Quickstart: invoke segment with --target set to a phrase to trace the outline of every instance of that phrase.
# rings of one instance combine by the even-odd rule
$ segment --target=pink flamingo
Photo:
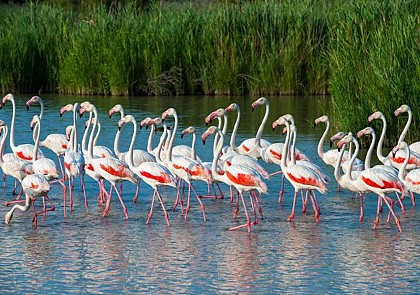
[[[9,100],[12,104],[12,117],[10,135],[10,146],[14,154],[19,158],[23,160],[31,161],[32,160],[34,145],[32,144],[23,144],[16,146],[14,142],[14,130],[16,113],[16,109],[15,100],[13,95],[10,93],[3,97],[1,107]],[[37,157],[40,158],[44,157],[44,156],[41,150],[38,150],[38,154]]]
[[[45,176],[48,181],[50,181],[50,184],[57,182],[62,186],[65,194],[66,192],[66,187],[63,180],[59,178],[59,174],[58,170],[54,161],[50,159],[45,157],[43,158],[37,159],[37,155],[38,147],[40,143],[40,139],[41,121],[38,115],[34,115],[32,120],[30,124],[31,127],[34,131],[35,145],[32,164],[33,168],[33,172],[36,174],[41,174]]]
[[[170,224],[168,215],[164,205],[163,200],[158,191],[158,187],[163,186],[170,186],[176,188],[176,182],[175,178],[169,170],[163,165],[159,163],[153,162],[143,162],[136,166],[133,160],[133,156],[134,144],[136,139],[137,127],[136,121],[133,116],[129,115],[125,115],[118,123],[119,129],[126,123],[132,122],[133,126],[133,133],[128,153],[128,165],[133,172],[140,178],[153,188],[154,190],[151,207],[146,223],[148,224],[153,214],[154,203],[156,196],[157,196],[160,203],[164,212],[165,217],[168,227]]]
[[[404,141],[405,137],[412,122],[412,113],[411,109],[408,105],[404,104],[394,111],[394,116],[398,116],[403,113],[407,112],[408,116],[408,119],[406,124],[399,138],[398,142]],[[409,145],[409,149],[419,154],[420,154],[420,141],[413,143]]]
[[[14,205],[10,211],[6,213],[5,220],[5,224],[10,224],[15,210],[18,209],[22,211],[28,211],[31,205],[37,197],[42,197],[43,199],[48,201],[51,205],[51,209],[45,209],[40,212],[36,212],[34,206],[34,216],[33,218],[34,226],[37,227],[37,216],[40,214],[55,210],[55,207],[49,198],[48,194],[50,190],[50,186],[47,180],[44,175],[40,174],[33,174],[24,178],[22,182],[22,186],[25,194],[25,206],[20,205],[18,204]]]
[[[22,160],[16,157],[9,157],[9,159],[4,159],[5,142],[7,138],[8,132],[8,128],[4,121],[0,119],[0,126],[2,135],[1,139],[0,148],[0,166],[2,169],[4,174],[11,176],[17,180],[20,185],[22,181],[27,175],[33,174],[33,168],[31,162]],[[19,199],[21,195],[19,192],[18,199]],[[23,193],[23,187],[22,190]]]
[[[251,229],[251,223],[244,197],[244,192],[258,191],[260,194],[267,193],[267,186],[264,181],[262,176],[255,170],[249,167],[243,165],[237,164],[229,166],[222,172],[217,170],[218,155],[220,154],[223,147],[224,135],[222,131],[215,126],[210,126],[202,136],[203,143],[205,143],[206,139],[212,134],[218,133],[220,138],[218,143],[216,152],[213,159],[212,166],[212,173],[214,178],[229,185],[234,186],[241,196],[242,205],[243,205],[247,221],[245,224],[229,228],[229,230],[235,230],[246,226],[249,233]],[[258,198],[254,196],[250,193],[251,205],[254,211],[255,220],[254,224],[258,223],[256,216],[255,207],[259,204],[254,204],[254,202],[258,202]],[[263,214],[260,206],[260,214]]]
[[[64,174],[65,175],[61,157],[63,157],[69,146],[69,143],[64,134],[53,133],[46,136],[44,140],[39,140],[39,146],[44,147],[49,149],[56,154],[57,158],[58,158],[59,164],[61,170],[61,174],[64,178]],[[37,96],[34,96],[26,102],[27,111],[33,103],[39,103],[41,108],[39,116],[39,119],[42,120],[44,112],[44,103],[41,97]]]
[[[69,148],[66,152],[64,156],[64,162],[65,172],[68,178],[69,185],[70,211],[72,211],[73,201],[72,189],[74,185],[74,178],[79,177],[81,178],[81,185],[84,196],[84,201],[86,210],[88,211],[88,205],[86,195],[84,181],[85,167],[85,160],[82,154],[78,149],[77,130],[77,118],[76,114],[81,106],[77,103],[73,104],[68,104],[60,109],[60,116],[65,112],[73,112],[73,125],[70,138],[69,144]],[[66,218],[66,194],[64,194],[64,218]]]
[[[384,116],[381,112],[377,111],[368,117],[368,121],[370,122],[375,119],[381,119],[383,123],[382,133],[378,143],[377,150],[377,157],[383,164],[387,165],[391,165],[399,170],[404,160],[404,155],[402,151],[398,152],[394,155],[390,152],[387,157],[383,156],[382,152],[382,148],[387,126],[386,120]],[[420,166],[420,155],[412,151],[406,168],[408,170],[415,169]]]
[[[360,174],[358,178],[352,181],[353,185],[359,189],[359,191],[363,193],[368,192],[372,192],[378,195],[378,205],[377,214],[374,223],[374,228],[377,228],[379,221],[379,215],[382,201],[385,202],[394,218],[399,231],[402,231],[400,222],[393,209],[386,194],[392,192],[404,194],[406,190],[404,185],[399,178],[385,169],[377,168],[371,168],[363,170]],[[357,155],[359,148],[358,142],[351,133],[350,133],[338,142],[337,147],[341,148],[345,142],[347,144],[352,141],[355,146],[355,154]],[[403,168],[408,164],[408,158],[406,160],[403,164]]]
[[[207,183],[211,182],[211,176],[207,170],[198,162],[188,157],[180,156],[172,156],[173,145],[174,141],[177,131],[178,121],[178,117],[176,112],[174,108],[170,108],[162,113],[162,122],[169,116],[173,116],[174,120],[174,125],[173,132],[169,140],[169,144],[167,158],[165,162],[166,167],[175,175],[184,181],[188,184],[188,190],[187,205],[185,213],[185,219],[187,219],[190,206],[190,200],[191,191],[192,189],[197,199],[199,201],[204,221],[206,221],[205,210],[204,205],[200,199],[193,185],[192,186],[192,181],[199,180],[204,181]],[[180,191],[178,187],[177,199],[180,198]]]
[[[321,193],[326,193],[327,191],[326,185],[323,179],[314,171],[310,168],[306,166],[299,163],[296,163],[294,157],[291,158],[291,162],[286,164],[286,160],[288,157],[288,153],[290,137],[290,125],[285,116],[281,116],[277,120],[273,122],[272,127],[274,129],[279,125],[286,125],[287,129],[286,141],[283,148],[282,155],[281,168],[287,180],[291,183],[295,190],[293,205],[291,213],[287,220],[289,221],[293,220],[295,213],[294,213],[297,195],[300,190],[309,190],[313,206],[316,221],[319,222],[319,211],[315,196],[313,190],[317,190]]]
[[[269,102],[267,98],[261,97],[252,103],[252,112],[256,108],[261,105],[265,105],[266,108],[265,113],[256,135],[255,138],[250,138],[243,141],[237,148],[239,154],[247,155],[253,158],[257,159],[261,157],[260,153],[262,149],[270,145],[270,143],[266,140],[262,139],[263,130],[266,123],[268,119],[269,113]],[[237,129],[233,130],[232,135],[235,139]],[[239,108],[236,108],[238,112],[240,112]],[[232,108],[228,107],[228,111]]]
[[[106,180],[111,184],[110,192],[108,194],[104,191],[107,197],[106,207],[103,214],[104,218],[106,216],[110,208],[110,203],[113,187],[115,190],[122,206],[126,219],[128,219],[128,213],[126,207],[118,190],[116,187],[116,182],[129,181],[137,185],[138,180],[135,174],[131,171],[126,163],[118,159],[114,158],[93,158],[93,139],[92,135],[94,134],[96,127],[96,121],[95,121],[92,128],[92,132],[89,141],[89,149],[88,147],[90,158],[90,163],[93,167],[93,170]],[[81,104],[81,109],[80,113],[82,114],[86,111],[93,112],[95,118],[97,118],[97,111],[95,106],[89,102],[86,101]]]

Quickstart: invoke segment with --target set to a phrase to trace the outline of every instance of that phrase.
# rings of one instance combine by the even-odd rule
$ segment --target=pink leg
[[[314,212],[314,214],[316,222],[319,222],[319,215],[317,206],[314,196],[315,193],[312,190],[309,194],[311,198]]]
[[[289,220],[289,222],[293,220],[295,213],[294,214],[295,208],[296,200],[298,192],[299,191],[295,190],[294,198],[293,202],[292,211],[290,215],[287,220],[288,222]]]
[[[413,192],[410,192],[411,196],[412,204],[412,206],[415,206],[415,196]]]
[[[378,195],[377,213],[374,221],[374,227],[372,228],[376,229],[379,223],[379,215],[381,211],[381,197]]]
[[[383,195],[382,197],[384,201],[388,207],[390,211],[393,216],[398,228],[399,232],[402,232],[402,228],[401,227],[400,222],[394,211],[392,207],[388,201]]]
[[[204,221],[206,221],[205,209],[204,205],[198,195],[193,185],[191,183],[190,186],[194,193],[196,197],[200,204],[201,209],[203,216]]]
[[[153,194],[151,206],[148,216],[147,221],[146,219],[146,224],[149,224],[149,222],[153,214],[154,205],[156,193],[156,189]]]
[[[161,204],[162,208],[164,212],[165,217],[168,227],[170,224],[168,214],[166,210],[164,205],[163,200],[160,195],[157,189],[156,190],[156,191],[159,201]]]
[[[128,219],[128,213],[125,205],[120,194],[117,189],[114,183],[114,187],[118,197],[123,208],[124,214],[126,219]]]
[[[248,232],[250,232],[251,228],[251,224],[249,215],[247,210],[246,205],[243,194],[243,192],[238,193],[240,194],[244,209],[247,221],[247,223],[243,225],[238,226],[230,228],[228,229],[230,230],[234,230],[247,226],[248,228]]]
[[[283,196],[284,190],[284,174],[282,174],[281,189],[280,188],[278,203],[282,203],[281,202]]]
[[[133,203],[136,203],[139,195],[140,188],[140,184],[141,182],[139,178],[136,188],[136,193],[134,198],[133,199]]]
[[[103,215],[104,218],[106,216],[110,208],[110,204],[111,198],[112,193],[113,185],[111,185],[110,192],[108,193],[106,193],[107,197],[107,199],[106,205]]]
[[[364,198],[363,194],[360,194],[360,200],[359,198],[360,204],[360,214],[359,221],[362,222],[364,217],[364,212],[363,205],[364,207],[363,200],[363,196]]]
[[[399,203],[401,207],[402,212],[405,213],[405,208],[401,200],[404,196],[403,193],[401,199],[398,194],[397,192],[396,195],[396,196]]]

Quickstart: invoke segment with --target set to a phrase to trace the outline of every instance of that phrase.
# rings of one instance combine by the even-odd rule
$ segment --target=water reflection
[[[365,223],[358,222],[358,202],[345,193],[337,195],[335,182],[331,182],[330,193],[319,197],[322,213],[319,224],[314,223],[312,214],[297,213],[294,222],[285,221],[290,212],[293,193],[290,185],[286,185],[282,205],[277,205],[280,177],[273,177],[268,183],[270,193],[261,199],[265,217],[249,235],[246,231],[230,232],[225,229],[232,226],[232,208],[227,200],[203,200],[206,207],[207,223],[203,222],[200,210],[194,201],[187,222],[178,210],[170,211],[175,196],[172,191],[163,192],[165,203],[169,211],[171,226],[167,227],[160,207],[156,207],[150,225],[145,224],[151,201],[152,190],[144,185],[137,205],[131,202],[135,187],[129,184],[124,186],[124,197],[130,220],[124,220],[118,200],[114,199],[107,219],[102,217],[103,207],[96,205],[97,184],[86,177],[90,210],[85,214],[80,186],[76,182],[74,211],[64,221],[62,198],[59,188],[53,187],[53,201],[58,210],[48,213],[46,220],[41,219],[38,229],[33,228],[30,214],[18,212],[10,226],[0,225],[2,248],[0,263],[0,289],[3,293],[24,293],[37,294],[54,293],[137,294],[142,292],[171,294],[198,293],[249,293],[253,294],[284,293],[395,293],[417,293],[420,261],[419,225],[420,219],[415,207],[407,206],[407,213],[402,217],[403,233],[399,234],[394,225],[387,225],[384,217],[378,230],[371,229],[376,207],[376,197],[366,197]],[[111,147],[116,131],[118,118],[108,119],[107,111],[118,102],[138,120],[147,116],[158,116],[170,106],[175,107],[180,117],[180,128],[194,125],[200,134],[205,130],[204,117],[216,108],[224,107],[234,101],[240,105],[243,113],[237,141],[254,136],[264,114],[263,107],[251,113],[251,103],[256,98],[217,97],[146,97],[132,98],[74,97],[47,95],[45,99],[46,110],[41,138],[50,132],[61,132],[71,121],[71,116],[58,117],[58,108],[70,102],[90,100],[97,106],[103,129],[99,143]],[[268,123],[284,113],[293,113],[297,122],[299,147],[328,173],[332,174],[332,167],[327,167],[317,158],[316,147],[323,128],[313,128],[313,120],[329,110],[328,98],[306,97],[269,97],[271,112]],[[29,119],[40,110],[34,106],[28,113],[23,105],[28,97],[17,96],[17,143],[30,142]],[[7,187],[0,190],[1,201],[11,200],[12,181],[8,180]],[[203,146],[197,142],[198,154],[209,161],[211,144]],[[277,133],[272,133],[267,124],[264,137],[273,142],[285,140]],[[145,149],[148,133],[140,130],[136,146]],[[127,149],[131,129],[125,128],[121,150]],[[11,115],[9,107],[0,110],[1,119],[9,123]],[[4,218],[7,208],[0,206],[0,217]],[[232,114],[229,118],[230,131],[236,117]],[[189,144],[190,140],[176,138],[177,143]],[[278,168],[264,164],[268,171],[273,172]],[[222,190],[228,195],[229,188],[223,185]],[[204,186],[196,189],[204,192],[208,189]],[[55,160],[54,155],[45,150],[46,154]]]

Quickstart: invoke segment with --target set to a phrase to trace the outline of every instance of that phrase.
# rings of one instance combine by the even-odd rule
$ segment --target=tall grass
[[[366,126],[368,116],[375,111],[383,112],[389,124],[389,129],[388,145],[395,144],[395,140],[406,121],[406,116],[396,119],[393,114],[394,110],[404,103],[408,104],[414,111],[414,125],[406,138],[410,140],[418,139],[417,131],[420,125],[420,112],[418,112],[420,93],[420,33],[419,29],[420,17],[420,6],[419,1],[360,1],[348,6],[337,14],[334,29],[331,33],[330,40],[331,80],[331,91],[333,98],[333,106],[334,116],[339,128],[345,130],[358,130]]]
[[[240,5],[226,1],[210,4],[163,4],[155,0],[145,12],[133,5],[120,6],[111,12],[103,6],[77,11],[37,4],[21,7],[1,6],[0,13],[0,89],[4,92],[57,92],[73,94],[133,95],[228,94],[256,95],[283,94],[332,94],[334,117],[337,129],[354,130],[365,126],[367,116],[376,109],[382,111],[389,121],[397,122],[390,132],[395,132],[405,120],[392,118],[393,111],[404,102],[416,110],[420,93],[420,29],[420,5],[418,0],[352,1],[306,0],[258,1],[242,1]],[[414,126],[419,127],[420,113],[415,112]]]

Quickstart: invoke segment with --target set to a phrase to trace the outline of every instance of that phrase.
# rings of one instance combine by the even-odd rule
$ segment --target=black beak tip
[[[26,106],[27,112],[30,108],[27,104]]]
[[[111,119],[112,118],[112,114],[108,116],[110,117],[109,118]]]
[[[330,149],[333,145],[333,142],[331,140],[330,143]]]
[[[60,116],[61,118],[63,114],[60,112]]]
[[[118,126],[119,131],[121,131],[121,126]]]
[[[184,136],[184,134],[181,134],[181,140]]]
[[[252,108],[252,112],[254,112],[254,110],[256,109]]]
[[[206,141],[206,140],[203,139],[202,141],[204,146]]]

